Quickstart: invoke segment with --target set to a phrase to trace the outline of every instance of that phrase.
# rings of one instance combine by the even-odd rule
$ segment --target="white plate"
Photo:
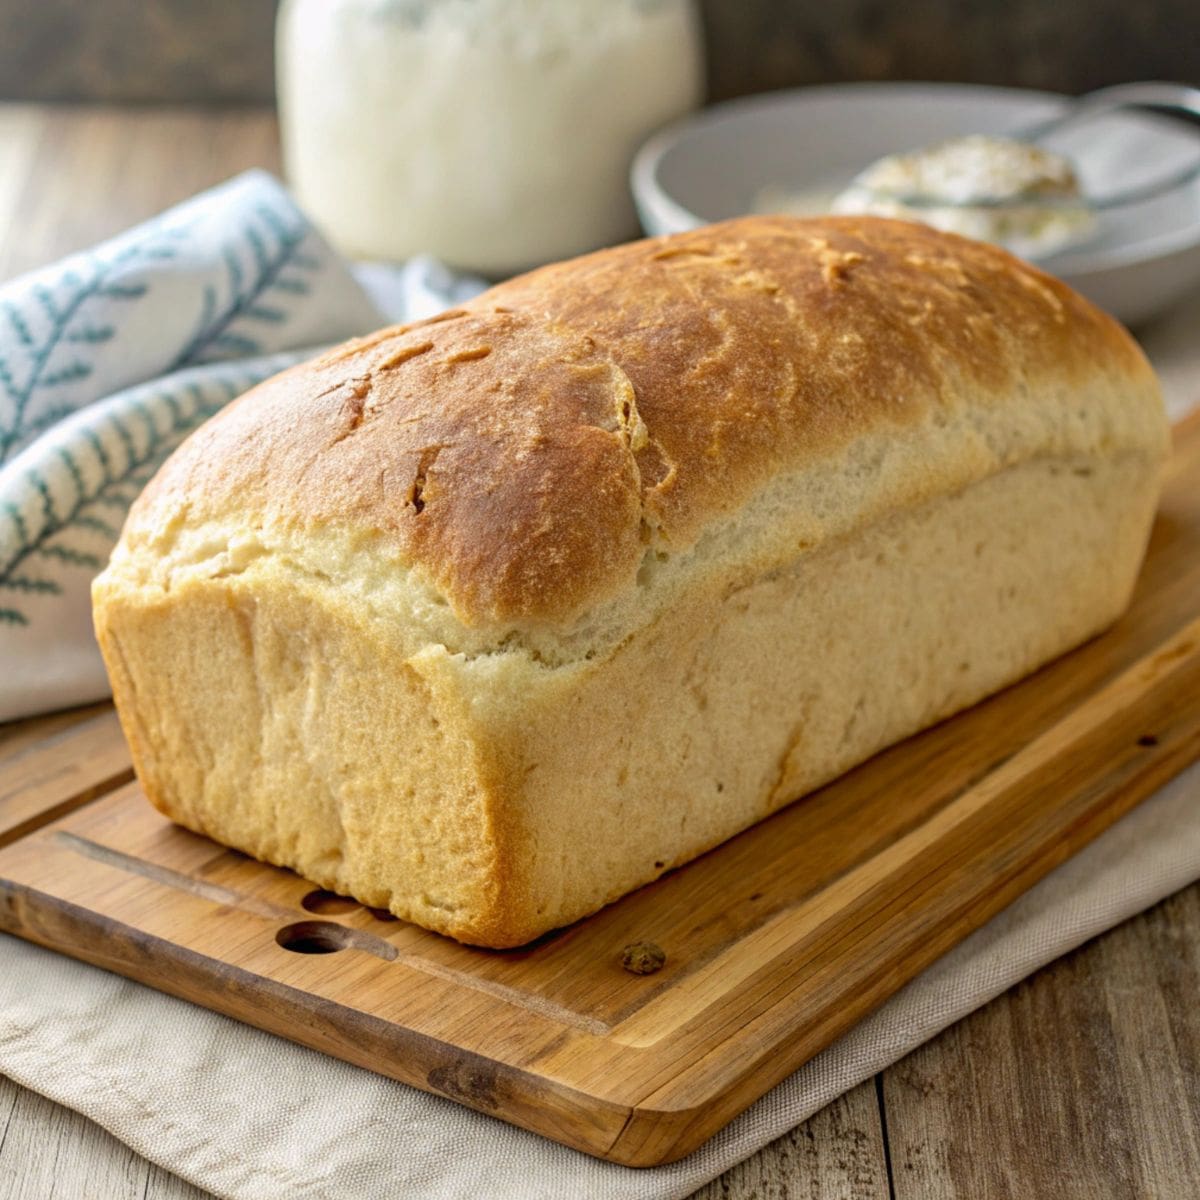
[[[877,157],[967,133],[1014,133],[1059,113],[1070,99],[1050,93],[955,84],[853,84],[800,89],[747,98],[716,106],[658,133],[638,153],[632,172],[633,192],[645,230],[652,234],[676,232],[752,211],[765,188],[813,196],[815,208]],[[1158,313],[1200,283],[1200,179],[1149,201],[1102,213],[1095,239],[1038,263],[1129,324],[1141,322]],[[1067,128],[1044,142],[1073,160],[1087,194],[1094,197],[1160,177],[1200,159],[1200,132],[1175,119],[1123,111]]]

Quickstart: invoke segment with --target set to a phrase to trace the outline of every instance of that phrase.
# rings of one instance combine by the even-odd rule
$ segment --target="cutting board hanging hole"
[[[287,925],[276,932],[275,941],[283,949],[300,954],[327,954],[349,949],[363,951],[387,961],[393,961],[399,956],[396,948],[383,939],[373,934],[330,921],[303,921]]]
[[[324,954],[336,952],[346,948],[347,942],[343,936],[346,932],[342,927],[331,922],[314,921],[292,924],[281,929],[277,932],[275,940],[283,949],[302,954]]]

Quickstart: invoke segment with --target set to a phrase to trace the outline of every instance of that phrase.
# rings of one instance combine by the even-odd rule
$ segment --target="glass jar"
[[[698,105],[703,91],[702,38],[693,0],[282,0],[277,27],[277,80],[285,169],[302,206],[342,250],[353,257],[397,260],[428,251],[455,267],[498,276],[628,238],[638,229],[626,179],[633,153],[649,132]]]

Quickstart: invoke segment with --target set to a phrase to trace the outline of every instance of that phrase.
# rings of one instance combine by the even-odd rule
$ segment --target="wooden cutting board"
[[[1012,689],[877,758],[709,854],[580,923],[514,952],[474,950],[367,909],[169,824],[139,794],[112,710],[106,705],[0,729],[0,928],[614,1161],[634,1165],[660,1164],[687,1153],[1200,754],[1200,415],[1178,428],[1168,488],[1132,608],[1116,628]],[[622,968],[622,948],[645,940],[659,944],[667,960],[658,973],[637,976]]]

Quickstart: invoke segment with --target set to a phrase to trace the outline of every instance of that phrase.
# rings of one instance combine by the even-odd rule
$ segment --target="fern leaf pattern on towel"
[[[328,344],[380,325],[381,315],[345,265],[320,237],[278,182],[262,172],[249,172],[100,246],[0,286],[0,663],[0,721],[103,697],[109,692],[90,626],[90,582],[107,559],[131,503],[165,457],[190,431],[251,385]]]
[[[195,428],[247,388],[301,359],[301,353],[287,353],[206,368],[185,370],[156,382],[119,393],[60,423],[33,454],[15,460],[0,512],[0,624],[28,626],[36,611],[26,598],[63,595],[72,585],[86,586],[107,560],[129,506],[170,452]],[[69,569],[86,571],[86,579],[76,580]],[[50,621],[52,614],[43,608],[39,618]]]
[[[64,269],[57,280],[39,279],[29,282],[26,297],[5,298],[3,309],[8,336],[0,341],[0,388],[4,392],[0,420],[0,466],[31,441],[74,411],[80,395],[87,395],[94,372],[95,349],[112,340],[116,332],[115,324],[90,320],[87,309],[99,302],[129,302],[144,298],[147,284],[135,280],[115,281],[110,278],[122,271],[135,271],[139,260],[167,260],[174,253],[167,236],[124,247],[107,257],[95,256]],[[19,283],[7,290],[20,291]]]
[[[375,308],[275,179],[253,171],[196,198],[103,245],[0,287],[0,467],[62,418],[108,394],[186,366],[269,353],[336,340],[367,330],[378,318]]]

